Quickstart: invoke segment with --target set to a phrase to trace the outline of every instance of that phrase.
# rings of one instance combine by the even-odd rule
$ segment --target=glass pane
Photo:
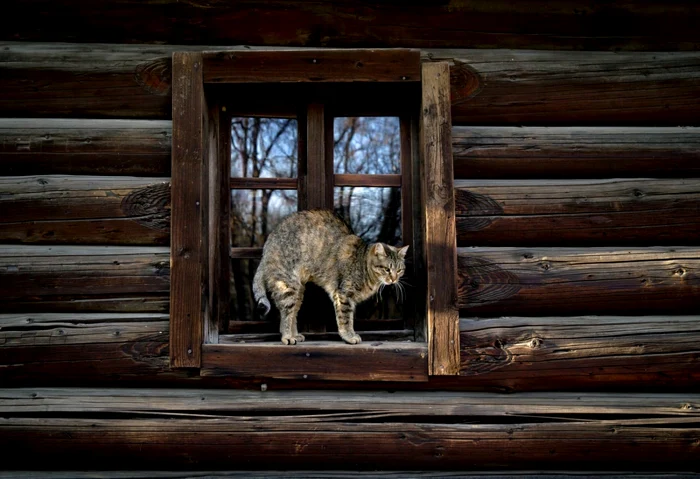
[[[255,305],[251,288],[253,278],[260,261],[251,259],[233,259],[231,263],[230,301],[231,321],[248,321],[259,320]]]
[[[401,170],[400,165],[400,125],[398,117],[340,117],[334,119],[334,172],[338,174],[399,174]]]
[[[297,190],[282,190],[261,189],[257,190],[231,190],[231,235],[233,247],[262,247],[269,234],[282,219],[297,210]]]
[[[297,176],[298,142],[298,127],[296,119],[236,117],[232,119],[231,128],[231,177],[285,178],[293,178]]]
[[[334,211],[347,222],[355,233],[367,242],[375,242],[379,241],[392,245],[401,245],[401,192],[400,188],[359,187],[336,187],[334,193]]]

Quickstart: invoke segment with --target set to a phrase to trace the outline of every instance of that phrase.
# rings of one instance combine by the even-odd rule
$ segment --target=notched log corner
[[[168,96],[171,94],[172,64],[170,58],[165,57],[146,62],[140,63],[135,67],[134,74],[135,81],[149,93],[160,96]]]
[[[458,296],[466,301],[467,307],[495,303],[516,295],[521,289],[520,280],[515,274],[503,269],[493,262],[472,256],[458,256]]]
[[[160,184],[150,185],[136,190],[124,197],[121,203],[121,208],[125,216],[142,225],[151,229],[162,231],[169,231],[170,227],[170,183],[162,183]]]
[[[459,104],[479,94],[483,88],[483,82],[478,72],[467,64],[455,59],[454,64],[450,66],[450,80],[451,88],[450,87],[451,105]]]

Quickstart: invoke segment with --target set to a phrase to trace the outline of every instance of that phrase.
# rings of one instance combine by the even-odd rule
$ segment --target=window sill
[[[279,343],[235,344],[204,344],[202,348],[202,361],[200,375],[207,376],[252,377],[299,380],[378,381],[422,382],[428,380],[427,360],[428,348],[426,343],[392,342],[369,341],[358,345],[351,345],[340,342],[320,341],[316,342],[306,342],[293,346],[284,345]]]

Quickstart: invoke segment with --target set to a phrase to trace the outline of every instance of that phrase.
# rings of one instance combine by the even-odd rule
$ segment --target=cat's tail
[[[264,317],[269,313],[271,306],[268,298],[267,297],[264,279],[263,267],[263,263],[261,262],[254,276],[252,288],[254,298],[258,306],[257,306],[261,316]]]

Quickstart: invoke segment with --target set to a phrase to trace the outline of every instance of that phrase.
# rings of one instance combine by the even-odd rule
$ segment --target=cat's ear
[[[374,243],[371,247],[371,253],[375,255],[380,257],[387,256],[384,246],[382,243]]]
[[[407,245],[399,249],[398,250],[397,252],[400,258],[405,259],[409,246],[410,245]]]

